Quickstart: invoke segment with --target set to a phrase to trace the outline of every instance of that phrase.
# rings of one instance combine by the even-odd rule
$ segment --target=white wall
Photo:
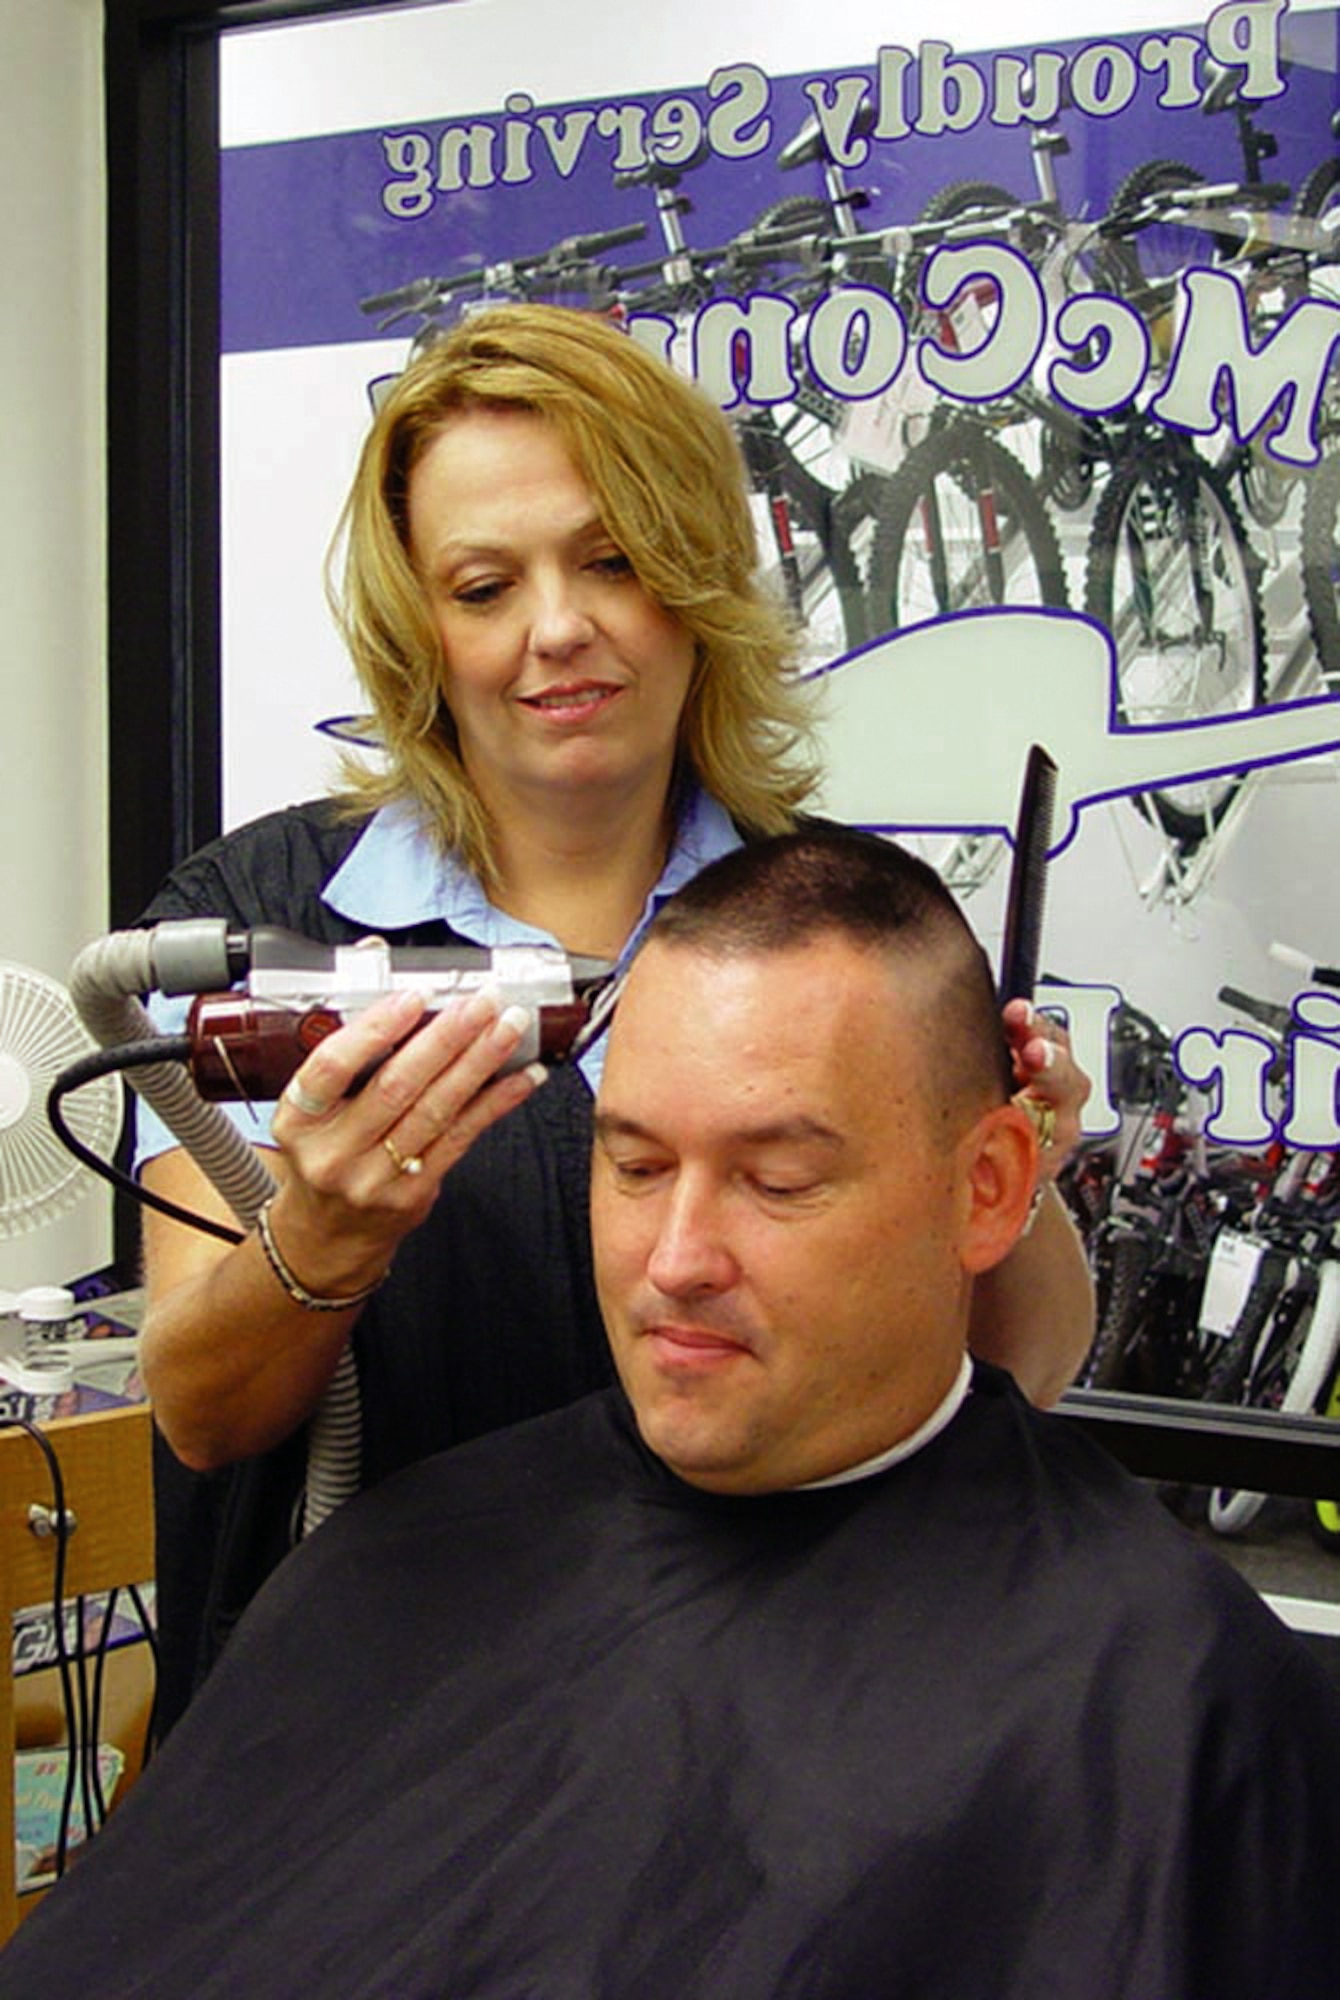
[[[101,0],[0,0],[0,260],[5,304],[0,323],[0,957],[63,980],[79,945],[106,928],[105,737],[104,203]],[[101,1265],[110,1253],[110,1197],[94,1181],[68,1217],[0,1243],[0,1289],[63,1280]]]

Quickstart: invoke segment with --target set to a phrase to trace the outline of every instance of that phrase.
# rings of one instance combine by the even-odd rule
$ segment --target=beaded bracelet
[[[257,1235],[269,1267],[288,1296],[305,1310],[331,1312],[348,1310],[363,1303],[375,1293],[385,1281],[390,1272],[385,1272],[370,1285],[346,1297],[322,1297],[313,1294],[299,1282],[285,1262],[274,1239],[269,1213],[273,1196],[261,1206],[256,1218]]]

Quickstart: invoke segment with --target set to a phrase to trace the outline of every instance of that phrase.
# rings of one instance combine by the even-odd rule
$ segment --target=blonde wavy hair
[[[454,723],[444,698],[442,645],[409,550],[408,491],[415,467],[445,425],[463,411],[487,406],[532,411],[552,424],[593,495],[603,522],[653,601],[677,616],[696,642],[696,664],[680,723],[678,771],[692,773],[746,831],[764,835],[788,830],[819,774],[808,707],[794,673],[794,633],[778,602],[759,584],[753,524],[741,458],[731,426],[702,393],[612,324],[591,312],[518,304],[472,315],[414,360],[389,389],[365,441],[330,560],[331,602],[387,755],[383,769],[346,759],[341,797],[347,808],[363,811],[394,801],[410,801],[436,844],[461,856],[486,885],[495,879],[490,823],[462,762]]]

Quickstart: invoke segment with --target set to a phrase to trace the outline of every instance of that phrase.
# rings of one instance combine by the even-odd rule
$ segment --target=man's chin
[[[704,1420],[699,1412],[689,1421],[683,1409],[667,1410],[653,1402],[640,1405],[634,1398],[634,1412],[644,1445],[680,1480],[704,1491],[725,1494],[751,1494],[774,1490],[778,1482],[759,1465],[752,1450],[730,1428]]]

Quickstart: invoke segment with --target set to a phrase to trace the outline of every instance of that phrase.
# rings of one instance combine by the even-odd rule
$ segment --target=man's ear
[[[965,1271],[975,1274],[990,1269],[1008,1255],[1028,1224],[1037,1177],[1038,1147],[1034,1122],[1016,1102],[993,1108],[976,1123],[961,1145],[963,1211],[959,1253]]]

